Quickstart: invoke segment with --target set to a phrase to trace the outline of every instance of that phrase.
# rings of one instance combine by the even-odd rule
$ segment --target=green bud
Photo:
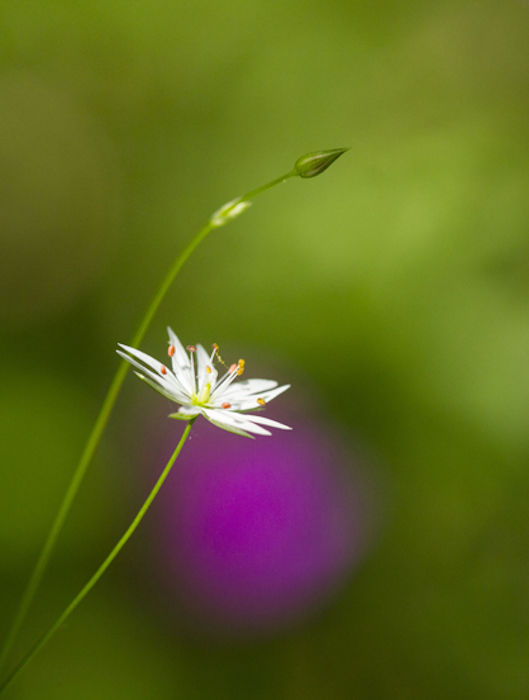
[[[324,171],[339,157],[349,149],[347,148],[338,148],[324,151],[312,152],[301,157],[295,162],[294,170],[296,174],[304,178],[308,178],[316,176]]]
[[[232,219],[237,217],[251,205],[251,201],[246,201],[240,197],[239,197],[225,204],[216,211],[210,218],[210,224],[214,227],[219,227],[224,225]]]

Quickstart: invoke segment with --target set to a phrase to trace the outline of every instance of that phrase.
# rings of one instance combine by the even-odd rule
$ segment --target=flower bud
[[[243,200],[239,197],[225,204],[216,211],[210,218],[210,222],[213,227],[219,227],[225,225],[230,220],[237,217],[251,205],[251,202]]]
[[[296,162],[294,168],[296,174],[302,177],[307,178],[313,177],[318,175],[324,171],[339,157],[349,148],[338,148],[324,151],[313,152],[300,157]]]

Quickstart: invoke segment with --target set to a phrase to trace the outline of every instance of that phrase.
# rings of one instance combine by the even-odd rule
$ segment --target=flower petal
[[[247,432],[239,428],[221,421],[217,420],[214,415],[206,415],[205,409],[202,414],[207,420],[217,427],[232,433],[253,439],[253,436]]]
[[[118,342],[118,346],[127,353],[131,355],[139,360],[149,367],[159,373],[162,363],[158,360],[141,351]],[[123,352],[117,351],[124,359],[128,359]]]
[[[274,388],[278,386],[278,382],[273,380],[263,379],[245,379],[247,380],[238,381],[228,387],[225,392],[226,397],[240,392],[246,396],[247,395],[263,392]]]
[[[169,336],[170,344],[174,347],[175,351],[172,357],[173,364],[176,362],[178,366],[184,366],[189,365],[189,359],[187,354],[182,344],[177,336],[172,329],[168,325],[167,330]]]
[[[237,394],[228,396],[230,404],[231,402],[233,410],[245,411],[259,408],[261,405],[258,401],[258,399],[263,399],[266,405],[275,398],[290,388],[290,385],[284,385],[263,393],[247,396]],[[225,395],[221,395],[220,399],[225,400]]]
[[[169,414],[170,418],[182,420],[189,420],[195,417],[201,413],[200,408],[196,406],[191,406],[187,405],[182,407],[175,413]]]
[[[178,402],[175,397],[160,384],[154,381],[138,371],[134,371],[135,375],[164,397],[174,402]]]
[[[269,431],[249,421],[246,417],[231,411],[219,409],[209,409],[203,408],[202,412],[205,417],[217,426],[227,430],[241,434],[250,433],[254,433],[260,435],[272,435]]]
[[[267,418],[263,416],[252,414],[245,414],[245,417],[248,421],[268,426],[274,428],[285,430],[292,430],[291,427],[271,419]]]
[[[162,388],[173,400],[179,403],[187,403],[188,397],[182,393],[180,385],[170,371],[165,375],[160,374],[158,369],[158,372],[153,372],[132,357],[128,356],[123,352],[117,349],[116,353],[137,369],[141,375]],[[161,367],[161,363],[158,363],[158,368]]]
[[[199,395],[209,381],[211,387],[213,388],[217,380],[218,373],[212,362],[210,360],[210,356],[201,344],[196,345],[197,370],[198,390]]]
[[[167,327],[170,342],[175,350],[171,359],[172,361],[173,372],[182,385],[186,392],[190,395],[194,392],[194,382],[193,369],[188,355],[179,339],[171,328]]]

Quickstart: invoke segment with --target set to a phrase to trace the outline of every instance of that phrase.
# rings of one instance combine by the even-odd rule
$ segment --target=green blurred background
[[[254,641],[224,643],[164,629],[135,588],[135,572],[149,546],[145,538],[134,542],[76,614],[5,695],[11,699],[64,698],[529,698],[529,432],[529,251],[528,4],[522,0],[422,2],[414,0],[241,2],[3,0],[0,6],[0,132],[1,340],[0,633],[4,632],[116,365],[114,342],[129,339],[151,295],[175,255],[218,205],[287,171],[300,154],[320,148],[351,146],[351,150],[318,179],[291,181],[259,198],[245,215],[212,235],[183,271],[160,310],[142,347],[154,355],[165,343],[165,324],[170,323],[184,340],[216,341],[278,370],[282,382],[295,373],[304,395],[352,442],[368,453],[382,513],[377,537],[367,557],[327,605],[296,626]],[[49,623],[91,573],[128,522],[144,491],[130,463],[129,422],[148,415],[151,396],[129,378],[101,447],[81,491],[17,650],[18,654]]]

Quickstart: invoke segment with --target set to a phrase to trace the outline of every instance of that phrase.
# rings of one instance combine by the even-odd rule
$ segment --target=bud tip
[[[350,148],[336,148],[323,151],[312,152],[304,155],[297,160],[294,167],[295,173],[301,177],[308,178],[316,176],[323,172],[338,158]]]

